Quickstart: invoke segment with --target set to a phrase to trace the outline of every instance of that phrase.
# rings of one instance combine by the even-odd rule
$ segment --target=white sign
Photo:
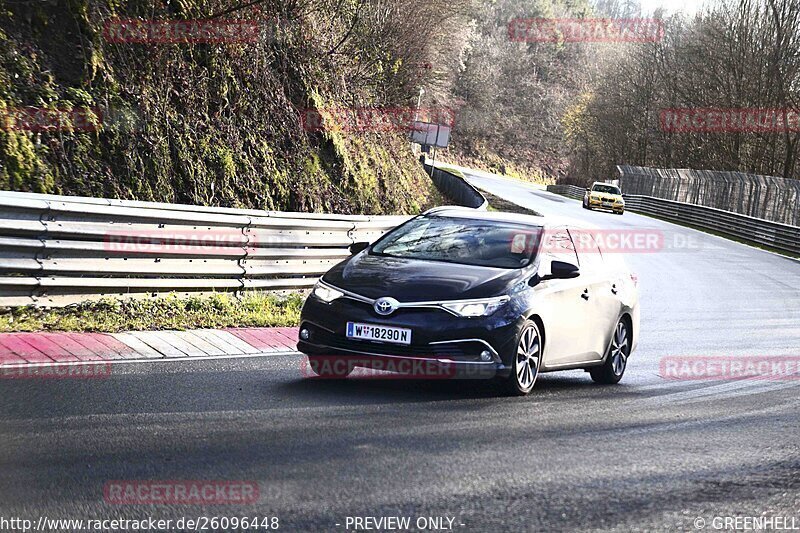
[[[411,135],[412,142],[423,145],[435,146],[439,148],[447,148],[449,144],[451,131],[451,126],[422,122],[414,122],[412,126]]]

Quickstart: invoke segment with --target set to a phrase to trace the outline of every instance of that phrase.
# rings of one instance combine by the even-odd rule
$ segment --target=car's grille
[[[469,361],[480,361],[480,353],[487,347],[479,342],[467,342],[451,343],[417,346],[392,345],[373,342],[348,339],[319,328],[309,328],[311,332],[310,342],[316,345],[321,345],[333,349],[346,350],[381,355],[428,358],[442,358]]]

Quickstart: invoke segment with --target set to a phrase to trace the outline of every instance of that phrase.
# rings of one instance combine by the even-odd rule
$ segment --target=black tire
[[[587,201],[585,198],[582,203],[582,207],[585,209],[591,210],[590,206],[589,206]]]
[[[622,378],[627,366],[627,361],[630,355],[631,341],[631,336],[630,327],[625,319],[620,319],[615,327],[605,360],[603,365],[591,368],[589,371],[593,381],[600,384],[617,384]]]
[[[516,349],[511,359],[511,373],[504,383],[505,390],[509,395],[518,396],[525,396],[531,392],[538,377],[541,364],[542,348],[541,334],[535,322],[526,320],[517,338]]]
[[[320,356],[308,356],[309,367],[318,377],[328,379],[345,379],[352,373],[353,367],[346,357]]]

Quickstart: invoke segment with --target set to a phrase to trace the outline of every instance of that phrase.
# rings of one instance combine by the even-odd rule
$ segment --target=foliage
[[[563,147],[560,118],[576,93],[585,82],[586,47],[572,43],[537,43],[516,42],[509,39],[509,24],[513,19],[582,17],[592,13],[587,1],[500,0],[495,2],[480,2],[476,8],[473,29],[464,50],[458,78],[452,89],[453,100],[461,103],[453,136],[455,157],[467,162],[472,161],[507,174],[514,173],[541,184],[563,174],[568,162]]]
[[[797,161],[800,131],[726,132],[675,132],[661,126],[661,113],[671,109],[800,109],[800,0],[719,0],[709,4],[692,19],[679,13],[665,19],[665,38],[661,41],[624,47],[618,59],[604,70],[592,88],[591,97],[567,119],[572,123],[569,144],[572,150],[570,177],[574,183],[584,183],[596,178],[614,176],[617,164],[738,171],[795,178],[800,177]]]
[[[411,65],[426,54],[402,39],[374,39],[375,32],[391,28],[405,15],[399,2],[268,1],[239,3],[228,0],[161,2],[154,0],[70,0],[66,2],[0,2],[0,109],[12,110],[30,106],[50,109],[89,108],[102,110],[101,130],[17,131],[7,122],[0,130],[0,187],[5,189],[277,210],[375,213],[416,212],[432,204],[436,193],[409,149],[404,132],[350,132],[345,140],[302,127],[303,111],[323,106],[375,106],[406,105],[416,96]],[[208,19],[258,23],[263,30],[257,42],[195,43],[148,43],[112,42],[103,31],[116,18],[166,21]],[[420,15],[436,16],[429,8]]]
[[[680,12],[667,16],[662,12],[646,13],[636,0],[555,1],[535,0],[478,1],[462,52],[459,74],[451,89],[451,100],[459,109],[453,148],[446,158],[463,164],[478,163],[500,170],[510,165],[532,168],[541,175],[579,185],[616,177],[616,164],[740,171],[799,178],[800,133],[796,131],[709,133],[669,133],[660,126],[661,111],[674,108],[742,108],[800,110],[800,0],[712,0],[692,18]],[[507,37],[508,22],[516,18],[641,18],[662,20],[665,30],[663,38],[652,42],[514,42]]]
[[[457,109],[452,146],[441,157],[541,183],[557,180],[581,183],[613,177],[618,164],[731,170],[799,177],[800,132],[728,133],[669,133],[659,127],[660,112],[670,108],[800,108],[800,0],[712,0],[696,17],[643,13],[637,0],[229,0],[75,0],[37,3],[0,0],[0,111],[31,105],[53,109],[79,105],[111,111],[113,119],[98,132],[68,131],[39,133],[0,130],[0,187],[32,191],[273,209],[359,213],[416,212],[436,202],[435,192],[409,150],[405,132],[371,132],[345,128],[326,118],[320,130],[304,128],[302,113],[333,108],[413,108],[423,88],[422,107]],[[515,42],[509,38],[508,25],[514,18],[656,17],[664,20],[665,38],[648,43]],[[168,20],[200,19],[254,21],[269,29],[257,43],[134,44],[109,42],[102,30],[114,17]]]

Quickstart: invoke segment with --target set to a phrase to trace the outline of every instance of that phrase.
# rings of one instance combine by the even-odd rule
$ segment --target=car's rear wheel
[[[626,321],[622,318],[616,326],[606,358],[605,363],[601,366],[590,369],[591,378],[597,383],[606,384],[616,384],[622,379],[627,365],[627,361],[630,354],[630,338],[629,329]]]
[[[344,379],[352,373],[353,367],[347,359],[343,357],[321,356],[308,356],[309,366],[314,374],[322,378],[331,379]]]
[[[529,394],[533,388],[537,379],[540,367],[542,350],[541,337],[538,327],[533,321],[527,321],[523,327],[519,335],[516,352],[513,359],[512,371],[506,382],[507,391],[511,394],[521,396]]]

